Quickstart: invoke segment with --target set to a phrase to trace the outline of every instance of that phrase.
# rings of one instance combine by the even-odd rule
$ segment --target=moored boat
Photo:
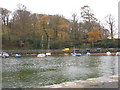
[[[5,52],[2,53],[2,58],[8,58],[9,56],[9,54]]]
[[[76,56],[81,56],[82,54],[81,53],[77,53]]]
[[[81,56],[83,54],[79,53],[71,53],[72,56]]]
[[[15,57],[16,58],[21,58],[21,55],[20,54],[16,54]]]
[[[71,53],[72,56],[76,56],[76,53]]]
[[[51,53],[46,53],[46,56],[51,56]]]
[[[41,53],[36,56],[38,57],[45,57],[47,55],[43,53]]]
[[[107,51],[109,52],[106,52],[107,55],[111,55],[111,52]]]
[[[86,55],[89,56],[91,55],[90,52],[87,52]]]
[[[37,54],[30,54],[30,56],[37,56]]]
[[[120,56],[120,52],[116,52],[116,56]]]

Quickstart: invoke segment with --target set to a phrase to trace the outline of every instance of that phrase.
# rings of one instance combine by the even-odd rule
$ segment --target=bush
[[[118,46],[118,42],[117,41],[107,40],[106,41],[102,41],[95,43],[95,47],[108,48],[117,48]]]

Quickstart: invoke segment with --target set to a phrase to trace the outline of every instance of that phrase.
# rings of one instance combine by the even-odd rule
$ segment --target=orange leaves
[[[63,29],[69,28],[69,27],[65,21],[66,20],[62,20],[62,18],[59,22],[58,28]]]
[[[44,32],[48,32],[44,30],[48,30],[46,25],[47,25],[49,17],[48,15],[42,15],[44,16],[40,17],[36,23],[36,29],[35,33],[38,35],[43,35]]]
[[[101,34],[100,30],[95,29],[90,32],[88,32],[88,39],[86,39],[90,42],[98,42],[96,41],[103,39],[101,38]]]
[[[45,15],[41,17],[38,21],[40,24],[47,24],[47,21],[49,17],[48,15]]]
[[[47,15],[45,15],[43,16],[39,19],[38,20],[36,23],[36,26],[39,27],[43,28],[45,26],[42,26],[48,23],[48,20],[49,16]]]

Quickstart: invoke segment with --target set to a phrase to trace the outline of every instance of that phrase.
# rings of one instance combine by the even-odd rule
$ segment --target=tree
[[[98,20],[94,17],[94,13],[93,15],[91,8],[87,5],[86,5],[82,7],[81,8],[81,16],[84,20],[86,22],[96,22]]]
[[[30,45],[28,44],[29,42],[33,37],[33,30],[32,26],[31,13],[28,11],[27,10],[26,6],[22,5],[23,4],[18,4],[18,9],[14,11],[12,15],[13,15],[12,19],[10,23],[11,23],[11,33],[13,37],[12,36],[12,40],[17,41],[18,41],[20,47],[20,43],[22,42],[26,44],[24,45]]]
[[[52,33],[50,34],[52,35],[51,39],[51,43],[54,49],[55,48],[62,48],[63,45],[62,44],[66,42],[68,40],[67,36],[68,38],[67,32],[68,34],[69,26],[69,21],[62,16],[56,15],[52,15],[54,16],[50,16],[49,20],[50,18],[49,22],[50,20],[49,27],[50,28]],[[64,41],[62,37],[64,37],[65,34],[66,36],[66,38],[64,38]]]
[[[81,18],[83,18],[83,22],[85,30],[87,30],[87,32],[90,32],[93,28],[94,22],[95,24],[97,20],[92,12],[91,8],[87,5],[86,5],[82,7],[81,8]]]
[[[0,8],[1,14],[0,12],[1,22],[1,26],[2,32],[1,30],[2,35],[2,39],[5,40],[9,40],[10,42],[10,35],[11,37],[10,33],[9,22],[9,16],[11,13],[11,11],[7,9],[3,8]]]
[[[69,27],[64,19],[57,15],[53,16],[47,15],[42,15],[44,16],[40,17],[36,23],[36,29],[37,27],[36,32],[36,34],[40,36],[43,36],[43,34],[46,38],[47,48],[51,47],[50,46],[50,41],[55,44],[56,42],[57,44],[59,40],[64,39],[60,37],[62,37],[63,34],[64,36],[63,32],[66,32],[66,29],[69,28]],[[62,30],[62,34],[61,32]]]
[[[44,15],[40,18],[39,18],[37,22],[36,21],[37,33],[39,33],[40,36],[40,33],[42,37],[45,33],[47,44],[48,50],[49,48],[49,37],[50,39],[49,32],[50,32],[47,25],[48,25],[49,21],[48,23],[49,16],[48,15]]]
[[[83,39],[84,32],[82,28],[82,24],[83,23],[79,22],[78,16],[74,13],[72,15],[72,20],[70,22],[70,28],[69,32],[70,36],[70,44],[72,47],[77,45],[83,42],[81,42]]]
[[[115,18],[110,14],[106,16],[106,22],[108,25],[110,32],[111,39],[113,40],[114,36],[114,32],[115,24]]]
[[[72,38],[70,39],[74,39],[72,40],[77,41],[79,37],[78,36],[78,22],[77,15],[75,14],[73,14],[72,17],[73,18],[71,24],[71,34]]]
[[[62,30],[63,31],[64,30],[65,31],[69,28],[68,21],[68,20],[63,17],[58,15],[53,15],[55,16],[51,16],[50,19],[50,26],[53,31],[54,35],[53,36],[53,40],[57,40],[58,38],[58,32]]]
[[[87,41],[90,42],[91,42],[91,46],[94,47],[94,43],[98,41],[98,40],[102,40],[101,34],[100,30],[95,29],[90,32],[88,32],[88,36]]]
[[[9,16],[11,12],[10,10],[4,8],[0,8],[1,12],[2,22],[3,20],[3,25],[8,25],[9,21]]]
[[[68,36],[69,31],[68,33],[69,27],[69,21],[63,17],[58,15],[54,15],[56,16],[53,16],[53,20],[54,20],[52,23],[53,27],[52,25],[52,28],[54,32],[54,39],[53,40],[55,46],[56,44],[58,48],[63,48],[64,45],[63,44],[67,42],[69,35]]]

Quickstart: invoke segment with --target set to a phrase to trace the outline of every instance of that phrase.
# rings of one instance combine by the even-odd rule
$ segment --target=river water
[[[17,58],[11,57],[6,59],[2,59],[2,88],[37,88],[41,86],[43,86],[57,84],[68,81],[81,80],[85,80],[89,78],[95,78],[105,76],[118,75],[118,57],[120,56],[82,56],[78,57],[68,56],[51,56],[49,57],[40,58],[34,57],[27,57]]]

